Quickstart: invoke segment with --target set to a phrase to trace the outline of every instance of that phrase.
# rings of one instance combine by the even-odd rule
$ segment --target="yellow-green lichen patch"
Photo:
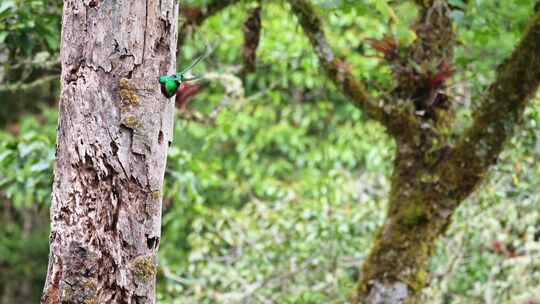
[[[159,200],[161,196],[161,194],[159,190],[155,190],[157,191],[153,191],[151,195],[152,199],[152,200],[156,201],[160,201]]]
[[[426,201],[427,200],[426,196],[419,194],[410,194],[406,195],[400,192],[392,194],[392,203],[390,204],[389,215],[391,217],[397,222],[402,225],[404,229],[409,230],[412,228],[416,228],[415,226],[421,225],[430,219],[430,209]],[[400,184],[403,188],[411,185],[407,185],[406,181],[402,181]],[[407,236],[410,231],[403,231],[403,236]]]
[[[154,276],[155,272],[155,266],[151,258],[147,256],[141,256],[136,258],[135,258],[132,264],[132,271],[135,276],[139,279],[144,280],[148,280]]]
[[[131,129],[136,129],[139,123],[138,119],[134,116],[130,115],[123,117],[121,121],[121,125],[125,127]]]
[[[447,217],[441,218],[432,216],[432,205],[437,205],[437,201],[418,193],[402,193],[394,189],[390,204],[391,205],[386,222],[379,232],[367,261],[363,265],[363,277],[359,283],[357,291],[360,298],[368,294],[373,286],[372,282],[376,282],[392,284],[399,282],[406,284],[409,291],[415,295],[424,287],[427,275],[426,270],[428,260],[434,249],[435,241],[445,225],[448,221]],[[407,183],[403,180],[394,180],[401,186]],[[410,303],[418,303],[414,301]]]
[[[71,284],[64,284],[62,288],[61,295],[61,299],[62,303],[72,303],[97,304],[97,283],[94,278],[74,277],[75,281]]]
[[[418,224],[427,219],[427,214],[425,209],[424,206],[423,206],[416,204],[412,204],[407,206],[403,206],[400,212],[399,218],[403,224],[410,226],[413,226]]]
[[[69,285],[65,284],[62,288],[60,297],[62,301],[71,301],[74,292],[72,288]]]
[[[122,78],[119,83],[120,89],[120,90],[119,94],[123,103],[126,103],[132,105],[140,105],[140,101],[139,97],[136,93],[135,95],[134,89],[129,85],[129,80],[124,78]]]
[[[125,88],[129,88],[129,80],[125,78],[121,78],[119,82],[120,88],[124,89]]]
[[[82,284],[81,284],[84,289],[87,290],[94,292],[97,290],[97,285],[95,281],[90,279],[82,282]]]

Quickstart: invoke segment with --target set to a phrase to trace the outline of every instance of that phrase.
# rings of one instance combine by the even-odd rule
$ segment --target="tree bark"
[[[177,36],[178,0],[114,1],[87,0],[83,1],[65,0],[62,27],[62,44],[60,57],[62,66],[60,108],[57,141],[57,155],[52,200],[49,267],[41,303],[155,303],[156,254],[159,246],[161,213],[161,189],[165,170],[167,150],[172,140],[174,104],[160,93],[158,76],[175,72],[175,60]]]
[[[446,229],[450,223],[453,210],[457,205],[456,200],[444,199],[440,194],[440,187],[437,176],[432,167],[419,160],[424,157],[426,151],[411,149],[412,144],[399,142],[395,158],[389,205],[384,225],[380,228],[367,260],[363,263],[361,280],[355,303],[384,304],[413,303],[423,303],[419,296],[426,282],[428,261],[433,252],[438,238]]]

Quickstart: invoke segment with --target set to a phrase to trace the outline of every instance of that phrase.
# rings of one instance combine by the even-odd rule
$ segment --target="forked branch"
[[[178,42],[177,44],[178,48],[176,49],[181,49],[181,47],[185,42],[187,36],[191,33],[207,19],[213,16],[229,6],[240,2],[240,0],[213,0],[203,7],[180,6],[180,13],[184,19],[181,25],[179,32]]]
[[[308,38],[327,75],[342,92],[350,99],[353,104],[364,112],[368,117],[378,121],[387,127],[391,128],[396,122],[397,118],[397,114],[392,113],[389,107],[369,94],[363,84],[355,78],[347,67],[347,63],[337,58],[336,57],[332,48],[327,41],[322,24],[322,20],[310,2],[306,0],[289,0],[290,5],[293,12]]]

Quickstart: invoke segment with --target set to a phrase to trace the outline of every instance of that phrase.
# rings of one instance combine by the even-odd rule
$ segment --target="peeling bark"
[[[50,252],[48,272],[41,303],[155,303],[155,280],[156,254],[159,246],[161,213],[161,193],[168,146],[172,140],[174,104],[160,93],[158,76],[175,72],[175,59],[177,36],[178,2],[173,0],[119,1],[87,0],[83,1],[65,0],[62,26],[60,115],[58,124],[57,147],[51,214]]]

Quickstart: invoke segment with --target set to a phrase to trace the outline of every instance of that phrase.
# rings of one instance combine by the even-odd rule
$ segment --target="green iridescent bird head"
[[[159,77],[159,82],[161,86],[161,90],[164,95],[168,98],[174,96],[183,82],[191,81],[199,79],[201,77],[196,77],[186,78],[184,75],[185,73],[190,71],[193,67],[199,63],[204,56],[200,56],[189,66],[181,72],[177,73],[176,75],[172,75],[168,76],[167,75],[163,75]]]
[[[179,87],[181,82],[178,80],[176,75],[172,75],[174,76],[160,76],[159,78],[159,82],[161,85],[161,90],[164,95],[168,98],[169,98],[175,95]]]

